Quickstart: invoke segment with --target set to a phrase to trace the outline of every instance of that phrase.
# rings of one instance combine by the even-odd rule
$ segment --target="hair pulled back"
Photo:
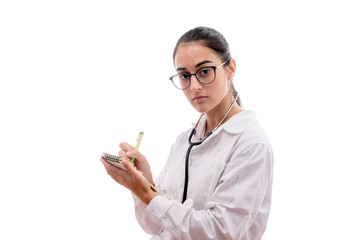
[[[188,31],[180,37],[174,49],[173,55],[173,59],[174,59],[179,46],[182,43],[194,42],[198,42],[204,46],[209,48],[215,51],[219,55],[222,60],[222,62],[226,62],[225,66],[228,66],[232,57],[231,57],[229,44],[222,34],[216,30],[212,28],[204,27],[197,27]],[[233,84],[233,79],[231,79],[230,84],[230,89],[234,99],[238,94]],[[240,97],[236,100],[240,107],[242,107]]]

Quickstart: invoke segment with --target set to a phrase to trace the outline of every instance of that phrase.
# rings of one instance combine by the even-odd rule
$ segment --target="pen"
[[[142,139],[144,132],[140,132],[138,136],[136,145],[135,149],[138,150],[141,142],[142,140]],[[150,187],[152,191],[157,192],[156,188],[149,182],[148,182]],[[133,157],[132,159],[131,157],[130,162],[133,163],[135,159]]]
[[[140,132],[138,136],[136,145],[135,150],[138,150],[143,136],[144,132]],[[130,162],[133,163],[135,159],[133,157],[132,159],[131,157]]]

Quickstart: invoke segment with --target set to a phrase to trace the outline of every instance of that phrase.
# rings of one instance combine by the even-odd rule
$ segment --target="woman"
[[[127,161],[123,161],[125,172],[101,159],[109,175],[133,193],[136,209],[136,216],[139,223],[146,232],[153,235],[152,239],[261,239],[265,229],[270,209],[272,184],[273,158],[272,150],[269,142],[255,118],[255,112],[242,110],[240,100],[232,82],[236,69],[235,60],[231,58],[228,44],[224,37],[213,28],[199,27],[186,32],[179,40],[174,50],[173,59],[177,74],[170,78],[176,87],[182,90],[190,103],[202,115],[195,127],[179,135],[172,147],[168,160],[156,183],[157,192],[151,190],[149,183],[154,185],[149,163],[143,155],[127,143],[121,143],[119,155],[126,159],[135,158],[134,166]]]

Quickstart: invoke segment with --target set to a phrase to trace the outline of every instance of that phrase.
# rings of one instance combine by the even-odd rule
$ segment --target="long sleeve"
[[[144,231],[149,234],[154,235],[161,233],[163,229],[162,227],[154,222],[149,215],[145,210],[146,210],[147,205],[142,202],[138,197],[133,194],[132,194],[134,199],[135,209],[135,215],[138,222]]]
[[[270,208],[270,201],[273,166],[273,157],[271,149],[268,145],[259,143],[251,145],[242,150],[235,151],[228,161],[226,166],[223,171],[216,187],[207,202],[204,209],[200,210],[195,210],[192,199],[188,199],[182,204],[169,195],[156,196],[145,209],[146,214],[141,217],[153,223],[159,227],[157,229],[150,227],[152,232],[157,231],[163,228],[171,234],[174,239],[241,239],[245,236],[249,239],[260,239],[265,229],[267,219]]]
[[[133,196],[135,208],[135,215],[137,220],[139,224],[145,232],[149,234],[154,235],[160,234],[163,230],[163,227],[153,221],[151,217],[146,211],[146,209],[147,205],[142,202],[138,197],[133,194],[132,193]],[[171,159],[177,145],[175,144],[179,141],[180,135],[172,146],[170,150],[169,160],[170,159]],[[155,184],[162,181],[164,173],[164,169],[156,179]],[[159,194],[162,194],[162,192],[158,185],[157,187]],[[165,166],[165,170],[166,168],[168,166]]]

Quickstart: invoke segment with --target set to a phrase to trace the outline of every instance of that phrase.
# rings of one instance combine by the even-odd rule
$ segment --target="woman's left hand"
[[[138,171],[130,162],[126,161],[122,161],[122,165],[127,170],[125,171],[109,163],[105,160],[101,158],[101,162],[102,162],[107,172],[114,180],[128,189],[133,193],[141,200],[147,205],[157,194],[151,190],[149,183],[145,177],[143,176],[142,172]]]

